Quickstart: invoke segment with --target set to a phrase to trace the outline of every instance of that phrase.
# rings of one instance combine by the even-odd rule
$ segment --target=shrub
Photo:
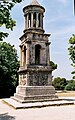
[[[67,83],[66,79],[64,78],[57,77],[56,79],[55,77],[52,83],[56,90],[64,90],[65,87]]]
[[[75,90],[75,80],[70,80],[66,86],[65,85],[65,90]]]

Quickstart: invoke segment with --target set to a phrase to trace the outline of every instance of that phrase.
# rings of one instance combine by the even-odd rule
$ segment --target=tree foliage
[[[64,78],[56,77],[58,78],[54,78],[54,81],[53,79],[52,83],[56,90],[63,90],[74,91],[75,89],[75,80],[67,80]]]
[[[12,19],[11,14],[12,13],[10,13],[12,9],[16,3],[19,3],[23,0],[0,0],[0,26],[1,28],[4,24],[5,25],[6,29],[10,29],[13,30],[13,28],[16,24],[16,22]],[[0,41],[4,40],[2,39],[8,36],[8,33],[4,33],[3,31],[0,31]]]
[[[65,87],[67,83],[66,79],[64,78],[57,77],[56,79],[55,77],[52,83],[56,90],[64,90]]]
[[[16,48],[15,50],[14,46],[11,46],[8,42],[8,44],[5,42],[0,42],[0,97],[6,97],[12,95],[14,93],[16,85],[17,85],[18,75],[17,71],[19,67],[19,63]]]
[[[73,33],[73,35],[69,40],[70,47],[68,49],[71,61],[72,61],[72,65],[71,63],[72,67],[73,65],[74,71],[72,72],[73,76],[74,74],[73,79],[75,79],[75,35]]]
[[[50,61],[50,66],[52,67],[52,71],[53,70],[57,69],[57,64],[56,64],[52,61]]]
[[[68,82],[66,86],[65,85],[65,90],[67,90],[71,91],[75,90],[75,80],[71,80],[69,81]]]

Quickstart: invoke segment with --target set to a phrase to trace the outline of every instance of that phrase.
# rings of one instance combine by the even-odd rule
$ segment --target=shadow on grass
[[[13,116],[8,115],[8,113],[3,113],[5,114],[0,114],[0,120],[15,120],[15,117]]]

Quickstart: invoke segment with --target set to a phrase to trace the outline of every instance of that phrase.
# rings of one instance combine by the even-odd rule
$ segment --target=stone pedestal
[[[31,65],[25,68],[24,69],[20,67],[19,72],[19,85],[16,89],[16,94],[15,92],[14,99],[15,99],[20,102],[24,103],[25,102],[29,102],[44,101],[48,101],[54,99],[58,98],[57,97],[55,94],[55,89],[52,85],[52,80],[51,67],[49,66],[33,65]]]
[[[53,100],[57,99],[57,96],[55,94],[55,90],[53,86],[18,86],[17,89],[15,96],[14,94],[14,99],[16,99],[18,101],[23,103],[28,102],[32,102],[43,101],[47,101],[51,100],[55,99]]]

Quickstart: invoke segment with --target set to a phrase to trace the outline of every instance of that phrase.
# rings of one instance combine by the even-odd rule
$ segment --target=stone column
[[[47,65],[50,65],[50,62],[49,64],[50,60],[50,56],[49,47],[50,43],[48,43],[50,42],[46,43],[46,57]]]
[[[42,14],[42,30],[43,28],[43,12]]]
[[[48,66],[50,63],[50,55],[49,48],[49,44],[48,46]]]
[[[43,22],[42,24],[43,18],[42,14],[40,14],[40,27],[44,28],[43,27]]]
[[[22,46],[22,66],[24,66],[24,48]]]
[[[31,63],[34,64],[35,64],[35,47],[36,46],[32,45],[32,49],[31,52],[32,50],[31,57]]]
[[[20,46],[20,66],[22,66],[22,46]]]
[[[33,27],[33,13],[31,13],[31,27]]]
[[[27,15],[25,15],[25,29],[27,29]]]
[[[36,13],[36,29],[38,26],[38,13]]]
[[[29,65],[30,63],[30,44],[28,42],[27,46],[26,57],[26,64]]]
[[[28,20],[29,21],[28,17],[29,19],[29,15],[27,13],[27,30],[29,26]]]

